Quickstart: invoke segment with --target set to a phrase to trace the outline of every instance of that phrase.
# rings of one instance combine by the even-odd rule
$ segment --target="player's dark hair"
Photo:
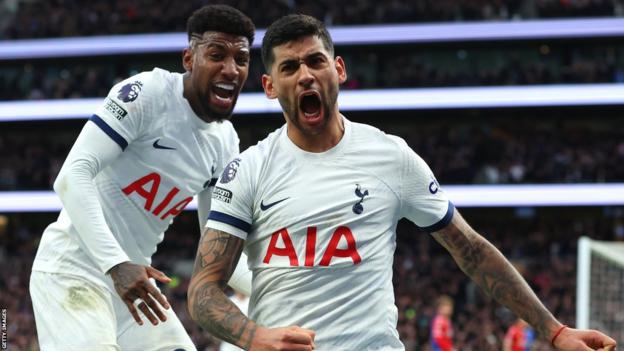
[[[228,5],[206,5],[195,11],[189,18],[187,22],[187,33],[189,42],[193,35],[201,35],[207,31],[213,31],[246,37],[249,41],[250,47],[253,42],[255,33],[255,26],[249,17],[244,14],[240,11]]]
[[[292,14],[283,17],[271,24],[267,29],[262,42],[261,54],[263,63],[267,72],[269,72],[275,58],[273,51],[274,47],[311,35],[319,37],[323,43],[326,50],[333,56],[334,52],[333,42],[329,33],[323,23],[315,18],[307,15],[299,14]]]

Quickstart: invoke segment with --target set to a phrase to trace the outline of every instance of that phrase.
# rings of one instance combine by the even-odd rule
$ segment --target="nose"
[[[304,87],[308,87],[314,82],[314,78],[306,64],[301,64],[299,68],[299,71],[298,84]]]
[[[234,58],[228,58],[223,61],[222,73],[224,77],[228,80],[233,80],[238,76],[239,72],[237,68],[237,65]]]

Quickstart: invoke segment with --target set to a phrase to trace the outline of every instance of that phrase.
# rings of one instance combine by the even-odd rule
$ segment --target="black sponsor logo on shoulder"
[[[131,102],[137,99],[142,88],[143,83],[139,81],[134,81],[136,82],[126,84],[119,90],[118,94],[118,98],[124,102]]]
[[[226,203],[230,203],[232,198],[232,192],[229,190],[219,187],[215,187],[212,194],[212,198]]]
[[[128,114],[126,110],[120,105],[113,100],[109,98],[106,98],[104,108],[112,114],[116,119],[121,120]]]

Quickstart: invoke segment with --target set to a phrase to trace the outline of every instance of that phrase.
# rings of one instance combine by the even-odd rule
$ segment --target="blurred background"
[[[272,0],[240,1],[6,0],[0,1],[0,267],[0,307],[8,309],[9,350],[39,350],[28,288],[30,269],[42,231],[59,214],[50,191],[57,172],[86,119],[116,82],[154,66],[182,73],[181,51],[185,44],[186,17],[203,4],[224,3],[234,6],[249,15],[260,29],[286,13],[305,13],[326,21],[336,42],[336,53],[345,59],[349,76],[339,99],[344,114],[352,121],[367,123],[402,137],[429,164],[443,187],[474,228],[495,244],[516,266],[549,309],[565,324],[575,325],[577,241],[580,236],[611,241],[624,240],[624,0]],[[410,223],[401,221],[398,228],[394,278],[399,331],[407,350],[430,350],[430,330],[437,297],[444,294],[454,298],[454,340],[456,350],[503,350],[503,337],[516,316],[487,297],[465,277],[442,247]],[[186,290],[199,235],[195,211],[184,211],[169,228],[152,264],[176,279],[163,289],[200,350],[218,350],[219,342],[195,326],[186,312]],[[233,122],[239,134],[243,151],[284,123],[275,105],[254,104],[261,96],[260,30],[252,54],[250,75]],[[548,343],[536,342],[531,350],[550,350]],[[525,196],[528,189],[540,189],[537,197]],[[27,200],[33,194],[44,200]]]

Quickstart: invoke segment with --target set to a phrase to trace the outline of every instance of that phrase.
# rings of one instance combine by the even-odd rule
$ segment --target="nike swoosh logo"
[[[169,147],[165,146],[159,144],[160,139],[158,139],[153,143],[153,147],[157,149],[164,149],[171,150],[175,150],[177,149],[173,147]]]
[[[277,204],[286,200],[290,198],[289,197],[282,199],[265,205],[262,200],[260,206],[260,207],[262,211],[265,211]]]

